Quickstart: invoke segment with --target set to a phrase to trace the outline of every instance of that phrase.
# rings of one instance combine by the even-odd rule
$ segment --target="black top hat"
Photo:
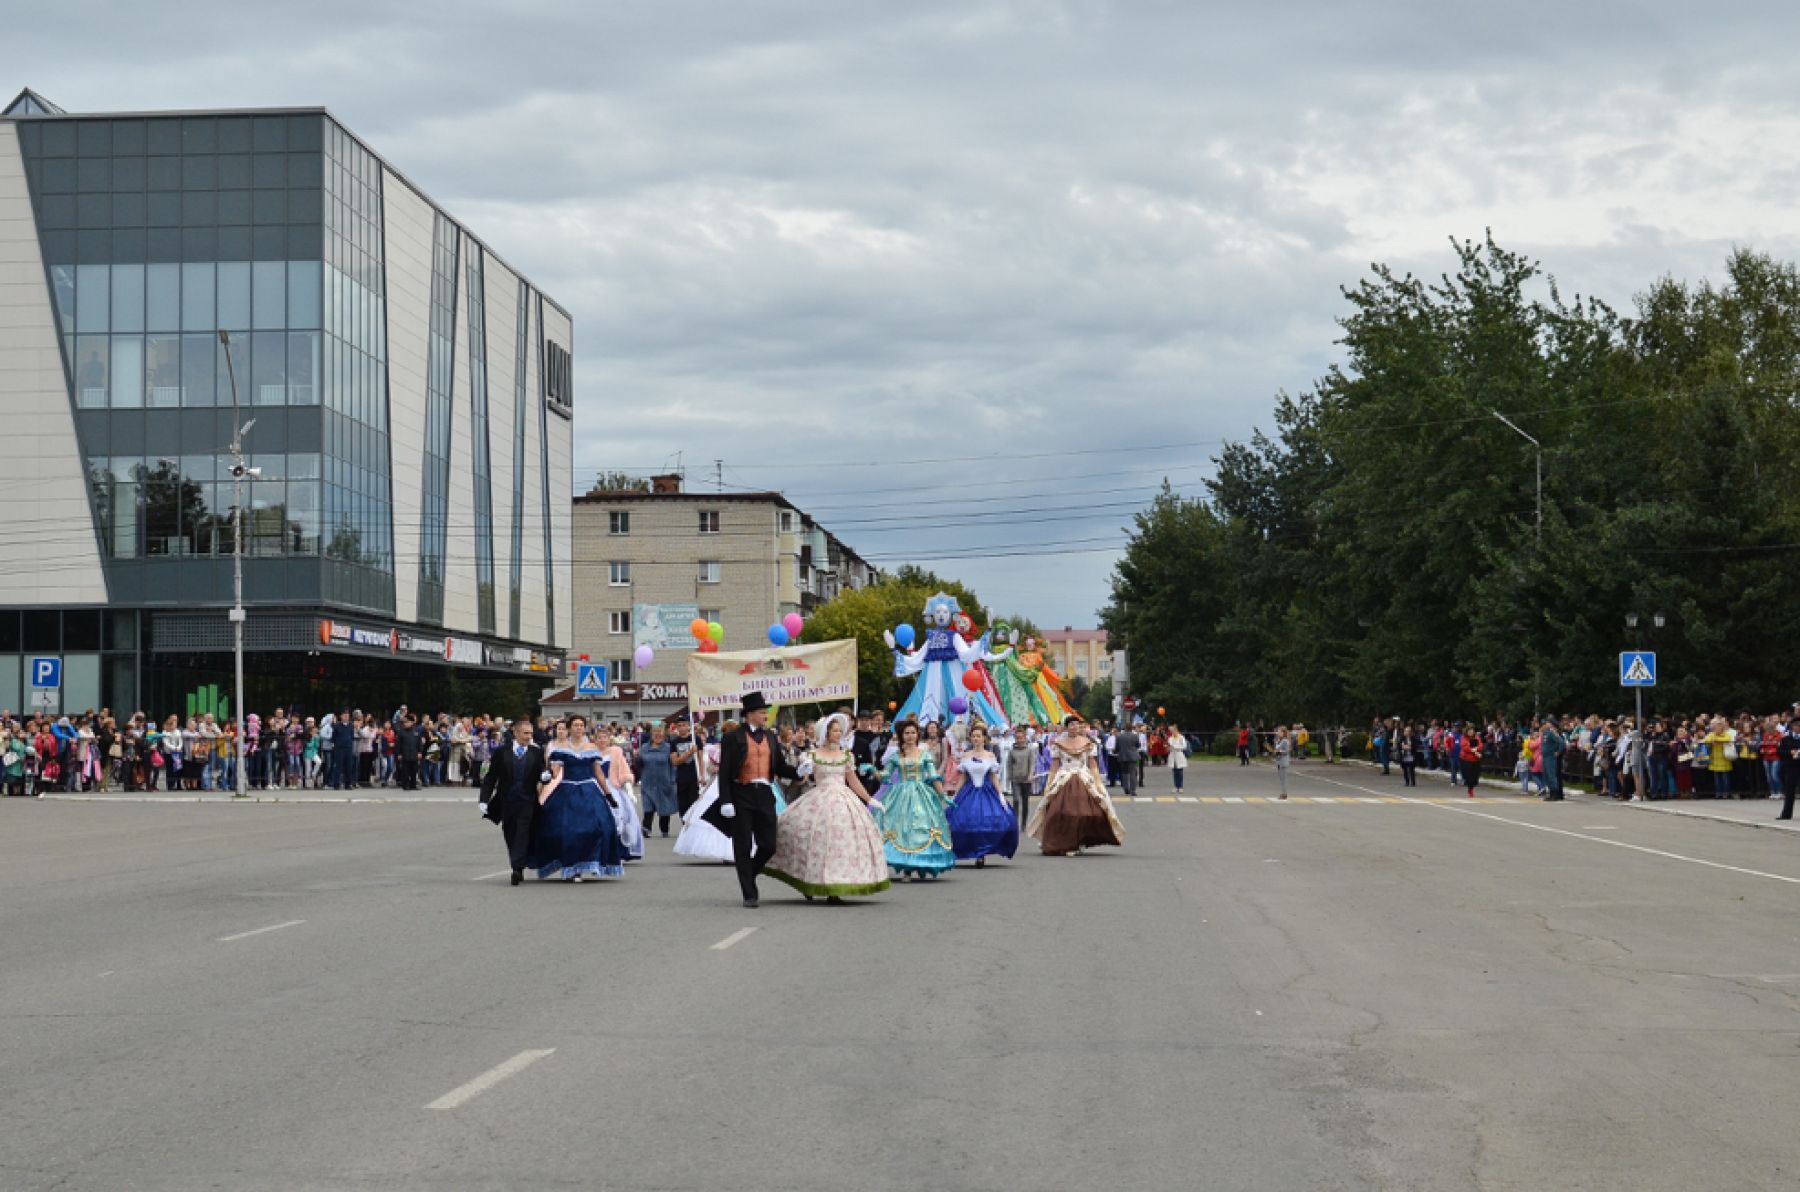
[[[741,707],[742,713],[746,715],[756,711],[769,709],[769,705],[764,695],[759,691],[751,691],[743,698]]]

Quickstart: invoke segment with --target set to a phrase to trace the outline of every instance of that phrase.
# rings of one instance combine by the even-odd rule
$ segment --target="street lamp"
[[[1640,686],[1635,688],[1636,702],[1636,728],[1641,733],[1644,729],[1643,688]],[[1640,616],[1635,611],[1626,613],[1625,624],[1628,630],[1636,631],[1640,624]],[[1666,625],[1666,617],[1661,611],[1651,614],[1650,622],[1653,629],[1660,630]],[[1637,636],[1634,631],[1633,638]]]
[[[243,439],[255,424],[255,418],[239,426],[240,407],[228,332],[220,328],[218,335],[226,360],[232,395],[233,423],[236,427],[231,445],[233,489],[234,601],[229,617],[234,629],[235,706],[237,755],[235,769],[234,797],[247,798],[246,731],[244,676],[244,628],[246,615],[243,603],[243,480],[259,476],[259,470],[247,467],[244,460]]]

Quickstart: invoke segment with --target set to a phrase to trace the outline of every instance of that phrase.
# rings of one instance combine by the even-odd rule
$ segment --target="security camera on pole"
[[[244,629],[246,614],[243,605],[243,480],[260,477],[260,469],[246,467],[243,451],[243,439],[256,423],[253,419],[237,427],[231,443],[233,490],[234,601],[230,616],[234,631],[236,750],[234,797],[247,798],[247,772],[245,762],[246,733],[244,683]],[[236,425],[240,412],[229,333],[221,328],[217,333],[226,359],[232,394],[233,424]]]

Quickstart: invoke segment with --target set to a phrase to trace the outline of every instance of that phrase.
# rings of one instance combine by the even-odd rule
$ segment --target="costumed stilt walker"
[[[756,879],[775,852],[777,840],[777,812],[773,782],[779,777],[795,783],[800,775],[786,762],[766,724],[769,705],[760,691],[750,691],[742,701],[743,724],[721,741],[719,798],[705,816],[722,830],[729,825],[735,848],[735,861],[744,907],[759,907]]]
[[[483,779],[479,796],[484,816],[501,826],[508,853],[512,886],[519,886],[530,861],[534,825],[539,811],[538,784],[546,762],[543,749],[534,742],[530,718],[520,716],[512,724],[512,740],[495,751]]]
[[[956,859],[945,814],[946,804],[941,778],[928,752],[923,748],[918,723],[906,720],[898,726],[898,748],[887,760],[880,800],[883,806],[879,819],[888,867],[908,879],[934,879],[953,867]]]
[[[539,809],[535,817],[535,829],[527,863],[545,881],[560,875],[565,882],[623,875],[624,852],[619,836],[618,817],[623,810],[604,773],[610,763],[587,736],[585,716],[571,716],[569,742],[551,746],[547,755],[550,777],[538,793]]]
[[[891,883],[881,832],[872,816],[873,802],[855,773],[855,757],[843,747],[849,717],[837,712],[820,723],[816,731],[816,747],[807,757],[813,786],[793,800],[778,822],[776,850],[765,872],[797,889],[808,901],[821,896],[834,905],[844,898],[871,895],[887,889]]]
[[[1039,841],[1045,856],[1059,856],[1078,853],[1084,848],[1102,845],[1121,846],[1125,836],[1099,774],[1095,743],[1079,726],[1079,719],[1071,715],[1065,722],[1065,731],[1049,746],[1053,762],[1043,796],[1026,830],[1030,836]]]
[[[913,649],[910,626],[903,626],[898,638],[893,630],[883,632],[886,642],[895,652],[895,677],[916,676],[915,685],[896,715],[897,721],[913,715],[923,722],[941,722],[951,717],[950,700],[965,694],[972,713],[990,726],[999,727],[1006,723],[1005,717],[979,688],[971,689],[962,680],[970,665],[982,658],[986,651],[979,643],[968,643],[952,629],[953,618],[961,611],[955,598],[942,592],[929,598],[924,607],[926,643]]]
[[[990,750],[987,729],[977,722],[969,727],[969,746],[956,763],[958,785],[951,793],[950,807],[945,812],[956,860],[974,860],[977,868],[983,867],[988,856],[1012,857],[1016,852],[1019,836],[1018,820],[998,790],[997,779],[1003,762]]]

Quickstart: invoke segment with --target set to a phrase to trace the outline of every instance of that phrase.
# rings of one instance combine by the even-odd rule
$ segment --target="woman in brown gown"
[[[1026,832],[1040,843],[1044,856],[1058,856],[1081,852],[1084,847],[1102,845],[1121,846],[1124,835],[1099,775],[1096,745],[1080,727],[1078,718],[1071,716],[1064,721],[1064,732],[1051,744],[1051,769],[1043,796]]]

